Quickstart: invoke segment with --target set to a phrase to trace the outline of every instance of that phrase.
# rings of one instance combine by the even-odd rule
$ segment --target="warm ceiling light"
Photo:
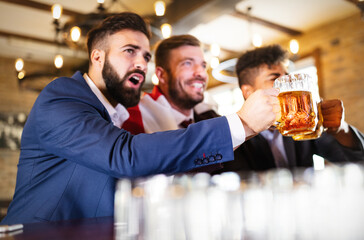
[[[77,26],[73,26],[75,27],[72,27],[70,31],[71,39],[73,42],[77,42],[80,39],[81,35],[81,29]]]
[[[104,2],[104,0],[98,0],[96,1],[100,4],[103,4]]]
[[[220,53],[220,46],[218,44],[214,43],[210,45],[210,50],[212,55],[216,57],[218,57]]]
[[[58,69],[62,68],[63,64],[63,59],[62,55],[56,55],[54,59],[54,64],[57,69]]]
[[[154,9],[157,17],[158,16],[163,16],[165,13],[165,5],[164,1],[156,1],[154,4]]]
[[[59,4],[54,4],[52,7],[52,12],[53,18],[58,20],[58,18],[59,20],[62,14],[63,8],[60,4]]]
[[[24,66],[24,62],[22,58],[17,58],[19,59],[16,59],[15,63],[15,67],[16,71],[20,72],[23,68]]]
[[[289,44],[290,45],[290,49],[291,53],[296,54],[298,53],[299,49],[299,44],[297,40],[296,39],[292,39]]]
[[[25,77],[26,73],[24,70],[21,70],[18,74],[18,76],[17,76],[19,80],[23,79]]]
[[[157,76],[155,75],[157,74],[153,74],[151,80],[154,85],[158,85],[159,84],[159,80]]]
[[[170,24],[166,23],[162,25],[161,28],[162,35],[164,39],[169,38],[171,36],[172,32],[172,28]]]
[[[210,61],[210,65],[212,69],[216,68],[220,63],[218,58],[216,57],[212,57]]]
[[[252,43],[254,47],[261,47],[262,45],[262,37],[258,34],[254,34],[253,36]]]

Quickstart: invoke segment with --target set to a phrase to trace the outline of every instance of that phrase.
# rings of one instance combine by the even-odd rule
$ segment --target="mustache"
[[[195,78],[191,78],[187,81],[189,82],[196,81],[196,80],[201,81],[205,83],[207,83],[207,79],[200,77],[193,77]]]

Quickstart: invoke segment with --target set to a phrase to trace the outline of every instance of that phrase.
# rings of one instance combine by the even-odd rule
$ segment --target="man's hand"
[[[323,117],[323,125],[327,130],[328,133],[332,134],[341,145],[354,149],[360,149],[360,143],[359,141],[344,119],[344,109],[342,101],[337,99],[332,100],[324,100],[321,104],[322,113]]]
[[[241,120],[243,124],[246,134],[247,139],[272,126],[276,119],[280,118],[280,108],[279,101],[277,97],[280,92],[276,89],[267,89],[263,90],[258,90],[251,94],[245,102],[242,107],[237,113]]]
[[[344,120],[344,108],[341,100],[337,99],[333,99],[331,100],[323,100],[321,104],[322,113],[323,117],[323,126],[328,129],[327,130],[328,133],[335,134],[342,130],[348,131],[347,130],[347,124]]]

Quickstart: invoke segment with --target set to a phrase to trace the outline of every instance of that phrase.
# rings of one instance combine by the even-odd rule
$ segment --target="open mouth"
[[[133,73],[128,79],[131,84],[131,86],[135,86],[136,87],[140,85],[143,81],[144,80],[144,76],[141,74],[137,73]]]
[[[200,82],[195,82],[190,85],[193,87],[199,89],[203,89],[204,88],[204,84]]]
[[[205,83],[200,81],[192,81],[194,82],[190,82],[188,85],[194,89],[195,89],[195,91],[199,92],[203,92],[205,88]]]
[[[129,78],[129,82],[130,81],[135,85],[137,85],[139,83],[140,79],[140,77],[136,76],[131,76],[133,77]]]

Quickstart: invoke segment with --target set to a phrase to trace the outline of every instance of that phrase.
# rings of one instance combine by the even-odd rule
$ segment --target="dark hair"
[[[169,38],[165,39],[159,43],[156,49],[155,54],[155,58],[156,66],[159,66],[165,69],[169,69],[168,67],[169,59],[169,55],[170,51],[179,47],[184,46],[200,46],[200,41],[195,37],[191,35],[176,35]]]
[[[105,37],[109,36],[113,34],[122,30],[127,29],[138,31],[144,33],[150,40],[150,34],[148,30],[147,26],[144,20],[137,14],[129,12],[123,12],[110,16],[102,21],[99,25],[89,31],[87,35],[87,45],[89,57],[91,56],[91,53],[97,44],[103,44],[105,40]]]
[[[265,47],[259,48],[245,52],[238,60],[236,67],[236,73],[238,77],[240,87],[245,84],[253,84],[252,80],[258,73],[259,67],[265,64],[269,66],[275,65],[280,63],[286,60],[288,56],[287,50],[282,49],[282,47],[278,45],[270,45]]]

